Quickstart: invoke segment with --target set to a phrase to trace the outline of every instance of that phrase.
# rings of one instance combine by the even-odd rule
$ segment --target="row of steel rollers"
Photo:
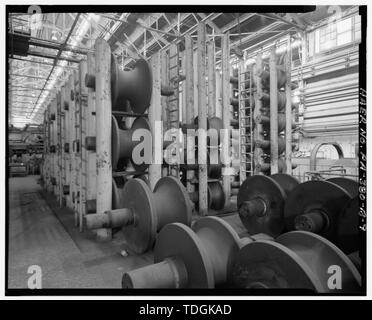
[[[270,176],[258,175],[249,177],[244,181],[239,190],[237,201],[238,211],[242,222],[250,233],[264,233],[276,238],[285,232],[297,230],[315,233],[329,240],[347,254],[358,251],[360,246],[358,225],[359,221],[358,208],[358,183],[351,179],[340,177],[322,181],[318,180],[299,183],[297,179],[287,174],[277,174]]]
[[[172,223],[163,227],[157,238],[154,249],[154,263],[125,273],[122,278],[122,288],[126,289],[161,288],[222,288],[267,289],[306,289],[310,292],[325,293],[355,293],[361,290],[361,278],[357,269],[346,255],[328,240],[316,234],[304,231],[294,231],[282,234],[275,239],[265,234],[259,234],[240,238],[235,230],[223,219],[216,217],[203,217],[193,223],[192,227],[179,223]],[[342,289],[334,291],[328,284],[329,277],[328,268],[332,265],[337,265],[342,270]]]
[[[260,76],[262,82],[263,92],[259,94],[258,99],[262,101],[262,105],[261,114],[254,119],[256,124],[261,124],[262,128],[261,137],[256,139],[254,142],[254,147],[262,149],[263,155],[262,159],[263,161],[255,165],[257,169],[266,174],[270,174],[270,74],[268,64],[265,64]],[[282,55],[277,58],[277,98],[278,120],[278,165],[278,169],[280,173],[286,171],[286,164],[283,155],[285,151],[285,145],[284,132],[286,124],[286,118],[285,111],[287,96],[286,98],[286,93],[283,89],[287,81],[286,73],[284,69],[283,59],[284,55]],[[292,149],[294,150],[298,149],[298,144],[292,143]],[[296,104],[292,102],[292,109],[296,109]],[[296,125],[292,122],[292,130]]]

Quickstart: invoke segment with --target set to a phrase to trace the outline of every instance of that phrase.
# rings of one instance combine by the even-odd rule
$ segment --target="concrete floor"
[[[28,279],[31,275],[27,273],[30,266],[37,265],[41,267],[42,275],[42,288],[120,288],[123,272],[151,263],[152,259],[151,253],[141,256],[122,256],[121,253],[124,249],[119,232],[115,236],[113,241],[105,243],[96,242],[92,233],[80,233],[74,226],[73,212],[65,208],[60,209],[54,198],[50,195],[46,195],[37,183],[38,176],[10,178],[9,183],[9,233],[8,288],[27,288]]]

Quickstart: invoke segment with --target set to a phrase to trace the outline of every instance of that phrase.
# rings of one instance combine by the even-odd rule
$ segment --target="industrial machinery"
[[[257,175],[251,176],[246,179],[241,186],[238,193],[237,204],[240,218],[250,234],[263,233],[276,237],[282,233],[285,227],[284,222],[284,205],[288,195],[299,183],[297,179],[287,174],[276,174],[271,176]]]
[[[213,288],[227,285],[227,281],[232,270],[233,260],[239,249],[244,244],[254,240],[250,237],[240,239],[235,230],[225,221],[217,217],[204,217],[196,221],[191,228],[183,224],[177,223],[168,224],[160,232],[157,239],[154,250],[154,264],[138,269],[127,272],[123,275],[122,284],[122,288]]]
[[[239,288],[260,289],[307,289],[314,292],[321,293],[336,293],[349,294],[356,293],[361,291],[361,278],[359,272],[351,261],[344,253],[328,240],[316,234],[303,231],[292,231],[279,236],[275,241],[258,240],[247,244],[241,248],[236,257],[232,275],[234,286]],[[336,268],[340,276],[338,283],[330,282],[330,274],[336,271],[331,268]]]

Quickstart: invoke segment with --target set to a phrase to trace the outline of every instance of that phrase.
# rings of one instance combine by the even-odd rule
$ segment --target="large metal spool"
[[[112,208],[115,209],[121,208],[124,204],[121,193],[121,191],[126,182],[126,179],[122,177],[116,177],[112,179]],[[86,200],[86,214],[92,214],[96,213],[96,199],[88,199],[90,200]]]
[[[191,228],[179,223],[174,223],[166,225],[159,234],[154,249],[154,264],[130,271],[123,275],[122,284],[122,288],[212,288],[225,285],[231,272],[233,264],[233,259],[240,247],[244,244],[253,240],[249,238],[241,240],[235,231],[228,223],[217,217],[205,217],[196,221]]]
[[[140,164],[135,163],[132,158],[132,152],[136,145],[142,142],[140,141],[133,141],[133,135],[136,129],[141,129],[150,131],[150,126],[147,118],[143,117],[139,117],[135,119],[130,129],[124,130],[120,128],[118,122],[115,117],[112,117],[112,165],[114,170],[121,169],[123,168],[127,160],[130,159],[133,166],[135,170],[140,171],[144,171],[148,168],[149,164],[144,163]]]
[[[285,222],[287,230],[301,230],[308,231],[319,234],[334,243],[338,243],[339,239],[338,228],[344,209],[352,197],[345,189],[334,183],[327,181],[308,181],[297,186],[289,195],[285,204],[284,214],[285,218]],[[357,232],[357,225],[353,224],[348,227],[355,232]],[[341,219],[348,220],[347,216]]]
[[[333,177],[335,178],[330,178],[326,180],[326,181],[334,183],[343,188],[348,192],[349,192],[352,197],[356,197],[359,193],[358,187],[359,188],[358,182],[357,182],[354,180],[348,178],[340,177]]]
[[[127,111],[127,101],[128,101],[133,112],[142,114],[149,108],[152,92],[152,76],[151,69],[147,62],[143,59],[137,60],[131,71],[123,71],[119,69],[115,57],[111,55],[111,93],[112,109],[119,111]],[[90,74],[86,74],[85,79],[85,85],[89,88],[95,89],[96,86],[95,81],[95,75]]]
[[[233,284],[238,288],[261,289],[308,289],[320,293],[355,293],[361,291],[361,278],[359,273],[354,265],[351,261],[344,253],[328,240],[318,235],[309,232],[299,231],[294,231],[283,234],[274,241],[260,240],[249,243],[242,247],[236,256],[235,263],[232,274]],[[328,269],[332,266],[337,266],[341,271],[342,288],[333,290],[328,286],[331,274]]]
[[[223,209],[225,202],[225,197],[221,183],[218,181],[211,181],[213,182],[208,182],[208,208],[215,210],[219,210]],[[196,191],[189,194],[191,201],[195,202],[195,206],[198,207],[199,194],[198,191]]]
[[[344,253],[349,254],[353,253],[354,251],[361,250],[361,241],[359,225],[359,197],[355,196],[346,204],[338,218],[337,232],[337,237],[334,242]]]
[[[88,229],[121,227],[123,232],[127,247],[131,251],[138,254],[143,253],[152,248],[154,243],[156,234],[165,225],[174,222],[179,222],[187,225],[191,224],[192,207],[190,200],[186,191],[182,184],[174,177],[163,177],[156,183],[153,194],[149,187],[143,180],[134,178],[130,180],[125,184],[121,194],[121,198],[123,202],[123,206],[116,210],[112,210],[105,213],[90,215],[86,216],[85,222]]]
[[[276,174],[271,176],[258,175],[250,176],[244,181],[239,190],[237,198],[237,205],[239,212],[240,219],[250,234],[264,233],[274,237],[280,235],[284,230],[284,204],[288,195],[299,183],[297,179],[287,174]]]

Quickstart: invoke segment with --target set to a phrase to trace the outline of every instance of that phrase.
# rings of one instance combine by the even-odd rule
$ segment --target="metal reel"
[[[132,70],[128,71],[121,71],[118,66],[115,57],[111,56],[111,96],[113,109],[124,111],[125,105],[125,101],[129,100],[131,109],[135,113],[144,113],[148,107],[149,107],[152,93],[152,75],[150,65],[143,59],[137,60]]]
[[[360,275],[355,267],[347,256],[329,241],[316,234],[300,231],[294,231],[281,235],[274,241],[260,240],[246,244],[239,252],[236,257],[234,268],[232,274],[232,280],[235,287],[256,289],[273,288],[279,288],[308,289],[320,293],[355,293],[360,291],[361,281]],[[328,285],[330,275],[328,272],[330,266],[338,266],[341,271],[342,290],[332,290]]]
[[[346,190],[353,198],[357,196],[358,196],[359,192],[358,188],[359,188],[358,182],[357,182],[354,180],[342,177],[333,177],[335,178],[330,178],[326,180],[326,181],[334,183]]]
[[[187,225],[191,225],[192,211],[192,205],[186,190],[179,180],[174,177],[168,176],[160,179],[156,184],[153,191],[153,198],[156,209],[157,223],[157,231],[160,231],[163,226],[169,223],[178,222]]]
[[[286,201],[284,210],[285,224],[288,231],[295,230],[300,230],[313,232],[321,235],[327,239],[333,242],[337,241],[337,236],[338,220],[343,209],[347,203],[351,198],[350,194],[344,189],[333,183],[325,181],[308,181],[298,185],[289,195]]]
[[[273,179],[267,176],[261,175],[249,176],[245,181],[244,181],[239,190],[237,199],[237,203],[240,219],[250,234],[265,233],[271,236],[275,237],[282,233],[284,226],[283,212],[286,195],[282,187]]]

